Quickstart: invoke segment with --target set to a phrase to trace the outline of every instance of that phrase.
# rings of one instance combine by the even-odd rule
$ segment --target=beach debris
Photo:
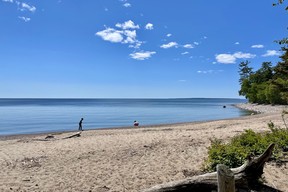
[[[102,186],[104,187],[100,187],[95,190],[98,192],[106,192],[110,191],[110,188],[106,186]]]
[[[54,139],[54,136],[53,135],[49,135],[44,138],[46,139]]]
[[[55,136],[53,135],[49,135],[47,136],[43,139],[31,139],[34,141],[53,141],[61,139],[61,138],[55,138]],[[63,138],[62,139],[67,139],[76,137],[80,137],[81,136],[81,132],[77,132],[77,133],[71,135]],[[20,142],[19,140],[18,142]]]
[[[258,157],[248,160],[241,166],[237,168],[232,168],[230,173],[233,173],[235,180],[235,187],[238,191],[240,190],[244,192],[253,190],[254,191],[265,191],[265,189],[272,191],[277,191],[277,190],[263,184],[258,181],[263,173],[264,165],[270,158],[272,154],[275,144],[270,144],[266,151]],[[157,185],[151,188],[143,190],[142,192],[172,192],[197,191],[206,192],[217,191],[218,183],[218,176],[217,172],[211,172],[213,173],[208,173],[200,175],[189,177],[179,181],[175,181],[163,184]],[[187,170],[182,173],[188,175]]]
[[[67,139],[76,137],[80,137],[81,136],[81,132],[77,132],[77,133],[67,137],[66,137],[62,139]]]

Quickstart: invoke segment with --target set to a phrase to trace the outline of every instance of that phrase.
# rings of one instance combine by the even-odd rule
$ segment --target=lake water
[[[148,125],[165,124],[187,122],[211,120],[233,118],[247,115],[246,111],[233,107],[232,104],[247,102],[243,99],[232,99],[192,98],[190,99],[0,99],[0,135],[23,134],[62,131],[69,131],[78,130],[78,123],[82,117],[84,118],[83,125],[83,129],[111,128],[132,126],[135,119],[142,125]]]

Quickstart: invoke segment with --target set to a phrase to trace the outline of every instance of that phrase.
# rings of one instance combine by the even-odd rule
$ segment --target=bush
[[[271,131],[262,133],[257,133],[250,129],[239,135],[234,137],[229,143],[225,143],[218,139],[211,139],[211,145],[208,149],[208,157],[204,165],[204,169],[207,171],[215,171],[217,164],[224,164],[230,168],[234,168],[242,165],[248,157],[258,156],[264,152],[269,145],[274,142],[275,146],[273,153],[272,158],[277,161],[282,157],[283,150],[288,148],[288,129],[284,128],[276,127],[273,122],[269,122],[268,126]]]

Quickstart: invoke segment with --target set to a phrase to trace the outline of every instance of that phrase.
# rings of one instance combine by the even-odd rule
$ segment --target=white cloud
[[[154,29],[153,28],[153,24],[149,23],[147,25],[146,23],[145,29],[150,30]]]
[[[123,42],[123,43],[127,43],[132,44],[136,42],[137,41],[136,38],[137,34],[136,36],[136,30],[130,31],[132,30],[126,30],[123,32],[126,37],[126,38]]]
[[[183,55],[189,54],[189,52],[182,52],[184,53],[180,53]]]
[[[281,52],[274,50],[267,50],[265,54],[261,55],[264,57],[274,56],[278,56],[281,55]]]
[[[118,23],[115,25],[118,27],[122,29],[107,28],[104,30],[96,32],[95,35],[102,37],[103,40],[113,42],[111,43],[116,43],[129,44],[129,47],[132,48],[140,48],[140,47],[144,42],[137,40],[137,35],[136,30],[131,30],[139,28],[139,26],[134,24],[134,22],[130,20],[122,24]]]
[[[2,0],[2,2],[13,3],[14,3],[18,6],[18,10],[23,11],[27,11],[34,12],[36,11],[36,7],[28,4],[24,2],[21,2],[17,0]]]
[[[197,72],[197,73],[202,74],[212,74],[213,73],[214,74],[223,72],[223,70],[206,70],[202,71],[200,70],[198,71]]]
[[[124,35],[126,35],[128,37],[135,39],[137,35],[136,34],[136,30],[124,30]]]
[[[29,22],[31,19],[27,17],[19,16],[18,18],[24,21],[25,22]]]
[[[239,45],[240,43],[239,42],[235,42],[235,45]]]
[[[131,5],[130,3],[129,3],[124,3],[123,6],[127,8],[132,6]]]
[[[140,28],[139,25],[135,25],[133,21],[129,20],[130,21],[127,21],[121,24],[122,23],[118,23],[117,22],[116,27],[118,27],[125,30],[128,29],[139,29]]]
[[[1,0],[4,2],[13,3],[15,1],[11,0]]]
[[[168,34],[165,36],[170,37],[172,36],[172,34]]]
[[[97,32],[95,35],[97,35],[101,37],[102,37],[103,40],[108,41],[115,43],[123,42],[121,41],[124,39],[122,33],[124,32],[116,30],[112,28],[108,28],[102,31]]]
[[[254,58],[256,55],[248,53],[237,52],[233,54],[220,54],[216,55],[216,59],[218,63],[228,64],[232,64],[236,62],[237,59],[243,59]]]
[[[248,53],[237,52],[232,55],[238,59],[247,58],[247,59],[250,58],[254,58],[256,55]]]
[[[192,44],[186,44],[182,46],[185,48],[194,48]]]
[[[216,55],[216,58],[217,62],[227,64],[235,63],[236,62],[236,58],[232,55],[230,54],[218,54],[220,55]]]
[[[251,48],[264,48],[264,45],[258,44],[256,45],[252,45]]]
[[[170,48],[175,47],[177,48],[178,44],[179,43],[173,42],[169,42],[168,44],[164,44],[159,47],[166,49]]]
[[[148,59],[154,54],[156,54],[156,52],[150,51],[139,51],[141,52],[137,52],[130,54],[131,58],[138,60],[144,60]]]
[[[27,10],[31,12],[35,12],[36,11],[36,7],[29,5],[26,3],[21,3],[21,8],[22,6],[21,11]]]
[[[195,45],[199,45],[201,43],[197,42],[194,42]]]

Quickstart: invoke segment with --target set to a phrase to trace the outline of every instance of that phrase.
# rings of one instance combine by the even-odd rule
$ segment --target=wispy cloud
[[[197,42],[194,42],[194,45],[199,45],[201,43]]]
[[[11,0],[2,0],[2,2],[13,3],[15,1]]]
[[[25,22],[29,22],[31,19],[27,17],[21,16],[17,17]]]
[[[168,44],[164,44],[159,47],[166,49],[174,47],[178,48],[176,47],[178,47],[178,43],[174,42],[169,42]]]
[[[147,23],[145,27],[145,29],[149,30],[153,30],[153,28],[154,28],[152,23]]]
[[[186,55],[190,53],[186,51],[186,52],[181,53],[182,55]]]
[[[200,70],[198,71],[197,72],[197,73],[202,74],[214,74],[223,72],[223,70],[203,70],[205,71]]]
[[[264,45],[258,44],[256,45],[252,45],[251,48],[264,48]]]
[[[20,4],[20,8],[21,6],[20,10],[22,11],[26,11],[26,10],[31,12],[35,12],[36,11],[36,7],[33,6],[23,2],[23,3]]]
[[[215,57],[218,63],[228,64],[232,64],[237,62],[235,61],[238,59],[245,59],[252,58],[256,57],[256,55],[249,53],[235,52],[237,53],[231,54],[217,54],[216,57]]]
[[[34,12],[36,11],[36,7],[28,4],[28,3],[23,2],[16,0],[2,0],[2,2],[10,3],[14,3],[19,6],[19,10],[23,11],[27,10],[33,12]]]
[[[168,37],[171,37],[173,35],[169,33],[170,34],[165,35]]]
[[[17,8],[18,10],[23,12],[24,11],[28,11],[32,13],[34,13],[36,11],[36,7],[32,5],[29,5],[28,3],[17,1],[19,0],[2,0],[2,2],[9,3],[11,3],[17,5]],[[26,22],[30,21],[32,19],[28,17],[19,16],[18,18]]]
[[[264,57],[277,56],[281,55],[281,52],[280,51],[272,50],[267,50],[265,54],[261,55]]]
[[[236,42],[233,44],[238,45],[240,44],[240,42]]]
[[[157,53],[153,51],[139,51],[141,52],[137,52],[130,54],[130,57],[137,60],[145,60],[151,58],[149,57],[153,57],[151,56]]]
[[[129,3],[124,3],[123,6],[127,8],[133,6]]]
[[[190,49],[195,47],[191,44],[186,44],[182,46],[185,48],[189,48]]]

